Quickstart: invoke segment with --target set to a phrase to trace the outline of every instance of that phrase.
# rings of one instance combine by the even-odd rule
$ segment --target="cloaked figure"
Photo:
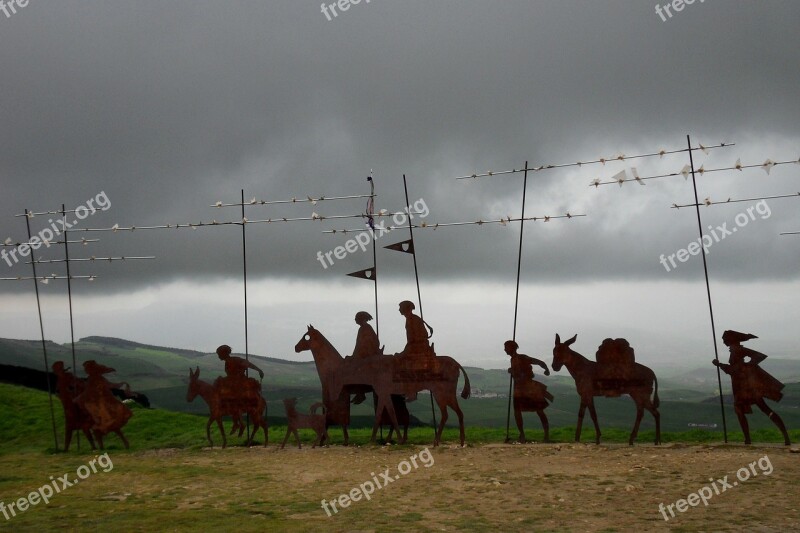
[[[746,334],[731,330],[727,330],[723,334],[722,339],[725,345],[729,347],[730,355],[728,364],[719,363],[716,359],[711,362],[731,377],[734,400],[734,408],[745,437],[745,444],[751,444],[748,422],[745,415],[752,413],[752,404],[757,405],[773,422],[783,434],[786,445],[790,445],[790,440],[785,426],[780,416],[766,404],[765,398],[778,402],[782,399],[784,385],[758,365],[768,357],[761,353],[742,346],[742,343],[759,337],[751,334]]]
[[[62,361],[57,361],[51,366],[57,378],[57,392],[63,408],[65,421],[65,451],[69,451],[72,436],[74,431],[82,431],[93,449],[95,449],[94,439],[90,431],[93,425],[93,420],[89,413],[73,400],[85,390],[85,382],[79,379],[66,367]]]
[[[131,410],[116,398],[111,391],[112,388],[121,388],[124,384],[126,392],[131,390],[127,383],[111,383],[103,375],[116,371],[93,360],[89,360],[83,363],[84,369],[88,376],[84,391],[73,400],[81,408],[86,410],[92,418],[93,422],[92,429],[101,449],[103,448],[103,436],[112,432],[116,433],[122,440],[126,449],[130,446],[121,429],[133,414]]]
[[[353,350],[352,357],[358,359],[373,356],[381,353],[380,344],[377,334],[368,322],[374,318],[368,312],[364,311],[359,311],[355,316],[355,321],[359,326],[356,342],[356,344]]]
[[[358,311],[355,316],[355,321],[359,326],[356,342],[352,355],[352,359],[362,359],[378,355],[382,355],[379,339],[375,331],[368,322],[374,318],[367,311]],[[360,391],[355,394],[353,403],[357,405],[363,403],[366,398],[365,392]]]
[[[544,441],[549,443],[549,423],[544,410],[554,398],[545,385],[534,380],[533,365],[535,364],[543,368],[546,376],[550,375],[549,367],[543,361],[517,352],[519,346],[515,341],[509,340],[504,343],[504,349],[511,359],[511,366],[508,370],[514,381],[513,398],[514,412],[516,424],[519,431],[519,442],[525,442],[522,413],[524,411],[535,411],[541,420],[544,431]]]

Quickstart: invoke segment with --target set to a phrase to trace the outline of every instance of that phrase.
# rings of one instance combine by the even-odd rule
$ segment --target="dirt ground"
[[[195,451],[165,450],[135,453],[109,452],[115,468],[107,473],[98,473],[54,497],[48,507],[33,508],[5,523],[0,515],[0,529],[13,524],[15,530],[38,529],[45,523],[69,529],[118,528],[128,531],[187,531],[222,527],[244,531],[649,531],[656,529],[694,531],[800,531],[800,456],[796,447],[726,445],[643,445],[537,444],[513,445],[491,444],[461,448],[449,445],[436,448],[413,446],[302,448],[236,448]],[[91,456],[49,456],[40,462],[35,472],[73,472]],[[3,486],[3,499],[8,502],[15,489],[20,495],[47,481],[47,475],[32,475],[23,469],[17,486]],[[674,503],[707,487],[707,506],[693,497],[681,513]],[[13,468],[14,456],[1,456],[0,469]],[[343,508],[339,496],[353,492],[356,499]],[[336,511],[323,509],[322,500],[336,501]],[[370,491],[369,481],[375,487],[368,501],[361,490]],[[658,509],[663,502],[668,522]],[[725,475],[730,486],[722,490]]]

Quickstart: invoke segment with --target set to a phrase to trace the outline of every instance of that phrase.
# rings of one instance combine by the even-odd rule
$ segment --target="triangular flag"
[[[414,247],[413,242],[410,238],[409,240],[403,241],[390,245],[383,247],[390,250],[391,250],[414,254]]]
[[[376,281],[376,271],[374,267],[347,274],[348,276]]]
[[[688,176],[690,172],[691,169],[689,165],[685,165],[681,171],[680,173],[683,175],[686,180],[688,180]]]
[[[762,167],[769,176],[771,168],[775,165],[775,162],[770,159],[767,159],[762,166]]]

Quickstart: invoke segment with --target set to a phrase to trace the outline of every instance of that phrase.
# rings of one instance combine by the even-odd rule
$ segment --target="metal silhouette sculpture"
[[[439,406],[441,413],[441,421],[436,431],[434,446],[439,444],[443,428],[448,417],[447,408],[453,409],[458,416],[460,429],[460,440],[462,447],[465,439],[463,415],[457,400],[457,388],[459,376],[463,371],[465,383],[461,396],[466,400],[470,394],[469,378],[461,365],[451,357],[443,356],[431,357],[421,369],[412,358],[385,355],[360,359],[352,358],[345,360],[326,338],[310,324],[306,332],[294,348],[296,352],[311,350],[323,383],[323,389],[327,399],[331,401],[339,398],[348,385],[369,385],[378,397],[377,414],[373,428],[373,441],[382,414],[385,409],[396,432],[400,434],[396,413],[391,400],[392,394],[406,394],[428,389]]]
[[[504,349],[511,359],[511,367],[507,370],[512,376],[514,385],[513,394],[513,401],[515,421],[519,432],[518,442],[526,442],[523,424],[522,411],[535,411],[541,420],[544,431],[544,442],[549,442],[549,423],[544,410],[553,399],[552,394],[547,391],[547,387],[543,384],[534,380],[532,365],[535,364],[545,369],[545,375],[549,376],[550,372],[546,364],[540,360],[517,352],[519,346],[515,341],[509,340],[504,343]]]
[[[404,395],[392,395],[391,398],[392,403],[398,423],[403,429],[403,435],[397,434],[398,439],[405,443],[407,437],[408,429],[410,425],[410,416],[405,399]],[[395,429],[392,425],[391,419],[388,412],[384,409],[380,416],[378,427],[373,427],[371,441],[375,442],[378,428],[385,426],[389,426],[389,432],[383,442],[391,442]],[[377,396],[373,394],[374,402],[374,406],[377,415],[377,407],[378,401]]]
[[[53,364],[52,368],[57,378],[56,389],[64,411],[65,427],[65,440],[64,449],[68,452],[74,431],[82,431],[93,449],[97,449],[91,431],[94,422],[88,411],[73,400],[83,393],[85,388],[85,382],[77,377],[65,367],[63,361],[58,361]]]
[[[219,378],[212,384],[199,379],[200,370],[198,366],[194,371],[190,369],[187,402],[192,402],[198,395],[205,401],[209,408],[209,417],[206,427],[207,437],[209,445],[213,447],[210,431],[211,424],[216,422],[222,438],[222,448],[228,446],[222,420],[223,416],[230,416],[234,421],[234,428],[241,427],[241,414],[246,413],[253,424],[252,432],[247,437],[246,446],[250,446],[259,428],[263,428],[265,437],[264,446],[266,447],[268,442],[267,405],[259,390],[256,394],[244,389],[245,395],[238,394],[233,400],[223,398],[220,393]],[[240,428],[239,437],[243,433]],[[235,425],[238,419],[239,426]]]
[[[594,425],[596,434],[596,444],[600,443],[601,434],[598,422],[593,398],[597,396],[616,397],[626,394],[630,395],[636,404],[637,413],[633,430],[629,438],[629,444],[634,445],[645,408],[653,415],[656,427],[655,444],[661,443],[658,385],[655,373],[649,368],[633,361],[634,353],[625,339],[605,339],[597,354],[597,362],[588,359],[570,348],[578,336],[576,335],[562,343],[559,335],[556,333],[552,367],[557,373],[564,365],[575,380],[576,388],[581,400],[575,437],[576,442],[580,441],[580,437],[585,411],[587,407]]]
[[[129,443],[122,431],[129,418],[133,415],[132,411],[112,394],[111,389],[125,386],[126,391],[130,392],[130,386],[126,383],[111,383],[103,375],[116,371],[114,369],[100,364],[93,360],[88,360],[82,364],[88,376],[84,390],[73,400],[79,407],[89,413],[93,421],[91,429],[100,448],[104,448],[103,437],[112,432],[118,435],[126,448],[129,448]]]
[[[287,398],[283,400],[287,418],[287,431],[283,442],[280,448],[283,449],[290,435],[294,434],[298,447],[301,448],[301,443],[297,429],[312,429],[316,434],[316,439],[312,447],[322,446],[324,441],[328,438],[326,423],[326,418],[324,414],[316,414],[316,410],[321,407],[325,410],[323,402],[317,402],[310,407],[310,414],[304,414],[298,413],[296,408],[297,398]]]
[[[765,398],[777,402],[782,399],[784,385],[758,365],[768,357],[754,350],[744,347],[742,343],[759,337],[751,334],[746,334],[731,330],[727,330],[723,334],[722,339],[725,345],[729,347],[730,355],[728,364],[720,363],[716,359],[711,362],[731,377],[734,403],[734,409],[744,434],[745,444],[751,444],[749,426],[746,415],[752,413],[752,405],[758,406],[778,428],[781,432],[785,440],[785,445],[791,445],[787,430],[781,417],[765,403]]]

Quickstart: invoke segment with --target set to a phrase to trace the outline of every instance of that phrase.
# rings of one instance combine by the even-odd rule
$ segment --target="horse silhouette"
[[[254,427],[246,442],[246,446],[250,445],[259,428],[263,428],[265,436],[264,446],[266,447],[268,442],[268,428],[266,416],[266,402],[261,395],[236,402],[224,402],[215,386],[199,379],[199,367],[194,371],[190,368],[190,379],[187,394],[187,402],[192,402],[198,394],[209,406],[210,413],[206,428],[209,445],[213,446],[210,431],[211,423],[216,422],[222,437],[223,449],[228,445],[222,421],[222,416],[230,416],[237,420],[244,411],[249,415]]]
[[[633,363],[627,370],[617,377],[597,363],[572,350],[570,346],[576,341],[577,335],[562,343],[559,335],[556,333],[552,367],[557,373],[564,365],[575,380],[576,388],[581,400],[575,437],[575,441],[579,443],[585,410],[587,406],[596,431],[596,444],[600,443],[601,434],[598,422],[593,397],[598,396],[619,396],[623,394],[629,394],[636,404],[637,413],[634,426],[629,438],[629,444],[634,445],[645,408],[654,416],[656,427],[655,444],[661,444],[658,387],[657,378],[651,369],[638,363]],[[652,400],[650,396],[655,391]]]
[[[311,350],[323,384],[323,397],[331,401],[338,399],[348,385],[369,385],[378,398],[372,436],[372,442],[385,409],[394,430],[400,435],[397,417],[391,398],[393,394],[404,395],[428,389],[441,410],[441,420],[435,434],[434,446],[438,445],[448,416],[447,407],[453,409],[459,419],[460,443],[464,446],[465,436],[463,414],[457,399],[457,388],[460,372],[464,374],[465,382],[461,395],[466,400],[470,395],[469,378],[461,365],[451,357],[439,356],[434,358],[431,369],[424,371],[409,368],[409,361],[386,355],[357,359],[345,360],[326,338],[310,324],[306,332],[294,348],[297,353],[307,350]],[[395,381],[398,374],[411,379],[406,381]],[[405,442],[405,436],[400,442]]]

